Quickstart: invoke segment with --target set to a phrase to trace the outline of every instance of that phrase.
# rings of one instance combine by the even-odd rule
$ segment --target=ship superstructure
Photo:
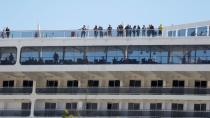
[[[66,109],[73,117],[158,117],[210,117],[210,21],[206,21],[181,25],[176,25],[164,27],[160,36],[159,30],[146,30],[144,33],[141,29],[138,36],[126,36],[124,29],[119,37],[117,30],[112,30],[110,36],[106,30],[102,30],[103,36],[94,37],[94,30],[85,30],[85,36],[81,37],[81,30],[57,30],[11,31],[9,38],[1,37],[0,44],[0,117],[61,117]]]

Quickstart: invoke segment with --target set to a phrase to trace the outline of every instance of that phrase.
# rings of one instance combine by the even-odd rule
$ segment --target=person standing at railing
[[[4,28],[1,34],[2,38],[5,38],[6,36],[6,28]]]
[[[161,36],[162,36],[163,27],[161,23],[160,26],[158,28],[158,35]]]
[[[103,37],[103,27],[101,26],[99,26],[98,29],[100,37]]]
[[[142,30],[142,36],[145,36],[146,34],[146,29],[145,25],[143,25]]]
[[[129,26],[128,24],[125,28],[126,37],[130,36],[129,35]]]
[[[94,32],[94,37],[97,38],[98,34],[98,28],[95,24],[94,30],[93,28]]]
[[[136,32],[138,37],[140,36],[140,31],[141,29],[139,25],[138,24]]]
[[[81,38],[84,37],[86,37],[86,31],[87,29],[85,25],[84,24],[82,28],[81,31],[82,29],[81,34]]]
[[[7,26],[6,29],[6,35],[8,39],[10,36],[10,30]]]
[[[107,27],[108,36],[111,37],[112,37],[112,28],[110,24],[108,28]]]
[[[136,25],[134,25],[133,28],[132,33],[133,31],[133,37],[137,36],[136,35]]]

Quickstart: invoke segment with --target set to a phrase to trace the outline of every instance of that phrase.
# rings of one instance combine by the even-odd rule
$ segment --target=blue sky
[[[40,23],[41,29],[79,29],[83,24],[88,25],[91,29],[95,24],[105,27],[110,24],[114,27],[121,23],[134,25],[135,24],[143,25],[144,24],[152,24],[157,25],[161,24],[165,25],[180,24],[192,22],[210,20],[210,0],[0,0],[0,29],[7,26],[14,30],[25,30],[36,29],[38,23],[39,25]]]

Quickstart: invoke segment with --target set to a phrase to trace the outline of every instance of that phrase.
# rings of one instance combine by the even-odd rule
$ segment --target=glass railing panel
[[[108,116],[116,117],[125,116],[131,116],[129,117],[135,116],[139,116],[156,117],[191,117],[208,117],[210,114],[210,112],[206,111],[195,112],[191,111],[178,111],[160,110],[135,110],[137,111],[132,110],[128,111],[114,110],[106,110],[102,111],[98,110],[77,110],[79,111],[73,110],[69,110],[69,114],[73,115],[74,117],[79,116],[97,117]],[[64,114],[64,110],[35,110],[35,116],[49,117],[53,117],[54,116],[59,117],[63,115]]]
[[[210,94],[209,88],[181,88],[183,87],[177,88],[157,88],[159,87],[151,88],[143,88],[139,87],[131,88],[133,87],[127,88],[118,87],[112,88],[103,88],[99,87],[85,88],[74,88],[68,87],[70,88],[37,88],[36,91],[39,94],[93,94],[97,95],[104,94],[118,94],[135,95],[147,94],[156,95],[160,95],[164,94],[171,95],[182,95],[186,94],[191,95],[205,95]]]
[[[7,95],[20,94],[31,94],[32,92],[32,88],[27,87],[29,88],[24,87],[26,88],[19,88],[7,87],[3,87],[5,88],[0,88],[0,95]]]

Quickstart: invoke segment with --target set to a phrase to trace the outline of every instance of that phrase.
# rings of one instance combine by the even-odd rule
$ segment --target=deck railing
[[[47,94],[54,95],[58,94],[58,95],[62,94],[66,95],[73,94],[71,95],[79,94],[84,95],[82,94],[89,95],[101,95],[105,94],[110,95],[110,94],[115,95],[146,95],[144,94],[151,95],[183,95],[187,94],[198,95],[205,95],[210,94],[210,88],[193,88],[179,87],[170,88],[156,87],[152,88],[138,87],[128,87],[130,88],[122,87],[111,87],[107,88],[95,87],[84,88],[76,87],[58,88],[60,87],[56,88],[37,88],[36,91],[37,94]]]
[[[27,94],[31,94],[32,92],[32,88],[30,87],[18,87],[20,88],[14,87],[2,87],[4,88],[0,88],[0,95],[12,95],[19,94],[17,95],[24,94],[24,95]]]
[[[210,116],[210,112],[208,111],[196,111],[198,112],[190,111],[177,111],[159,110],[132,110],[128,111],[114,110],[101,111],[99,110],[77,110],[79,111],[73,110],[69,110],[69,114],[73,115],[71,116],[76,116],[80,117],[81,116],[96,117],[100,117],[104,116],[109,117],[107,116],[117,117],[121,117],[125,116],[130,117],[134,116],[139,117],[147,116],[148,117],[184,117],[208,117]],[[64,110],[35,110],[35,116],[44,117],[60,117],[64,114]]]

